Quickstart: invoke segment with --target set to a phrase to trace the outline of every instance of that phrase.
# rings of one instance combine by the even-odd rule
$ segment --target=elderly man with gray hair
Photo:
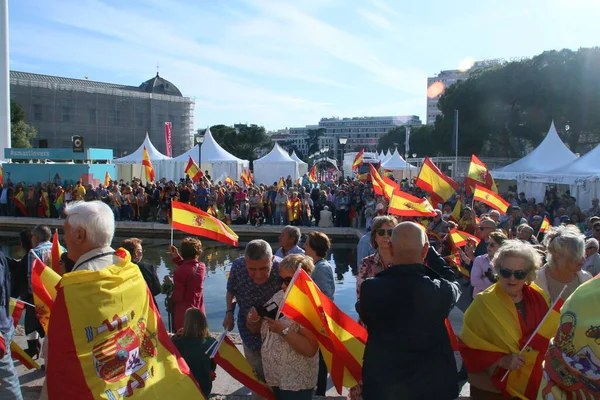
[[[582,269],[585,259],[585,239],[583,235],[577,227],[572,225],[556,227],[546,234],[543,243],[547,250],[547,263],[538,271],[535,283],[547,293],[553,302],[557,299],[559,294],[565,286],[567,287],[561,297],[566,299],[576,290],[578,286],[591,279],[592,275]]]
[[[226,304],[226,311],[222,327],[229,331],[233,330],[235,324],[234,317],[236,306],[239,306],[238,317],[238,327],[243,344],[245,356],[260,378],[264,380],[264,374],[262,364],[261,350],[262,342],[260,333],[252,334],[246,324],[248,312],[253,308],[262,310],[266,302],[274,296],[281,288],[278,269],[278,263],[273,255],[270,245],[262,239],[258,239],[249,242],[246,246],[244,255],[233,261],[227,283]],[[255,392],[252,399],[262,399]]]
[[[585,251],[585,256],[586,258],[582,270],[586,271],[593,276],[597,276],[600,272],[600,264],[599,243],[597,239],[591,238],[586,240]]]
[[[305,254],[304,250],[298,246],[301,236],[301,231],[299,227],[289,225],[284,227],[280,234],[278,242],[279,242],[280,248],[276,251],[275,256],[282,258],[290,254]]]

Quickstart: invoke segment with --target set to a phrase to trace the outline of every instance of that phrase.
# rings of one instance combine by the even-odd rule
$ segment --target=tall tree
[[[325,135],[326,130],[323,128],[316,129],[308,129],[308,136],[306,140],[308,149],[308,154],[314,154],[320,150],[319,138]]]
[[[427,125],[425,126],[411,128],[410,143],[410,154],[415,153],[420,156],[428,155],[433,156],[439,155],[439,148],[433,140],[434,132],[434,127]],[[377,147],[377,151],[387,151],[389,148],[392,152],[396,147],[401,155],[406,153],[405,145],[406,133],[406,126],[399,126],[392,129],[387,133],[379,138],[379,141]]]
[[[235,156],[242,159],[253,161],[257,158],[257,151],[271,148],[273,144],[271,137],[267,135],[264,127],[255,125],[238,124],[233,127],[222,125],[215,125],[210,128],[212,134],[216,141],[226,150]]]
[[[30,141],[37,136],[37,132],[35,128],[25,122],[25,112],[20,104],[11,99],[11,146],[14,148],[32,148]]]

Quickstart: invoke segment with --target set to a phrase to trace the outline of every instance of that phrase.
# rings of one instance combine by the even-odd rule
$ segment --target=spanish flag
[[[383,183],[384,191],[385,195],[384,195],[388,201],[390,201],[394,192],[395,191],[399,191],[401,190],[399,184],[388,177],[384,176],[380,178]]]
[[[50,268],[45,265],[32,251],[29,255],[34,257],[32,265],[31,278],[31,283],[36,311],[36,315],[45,332],[48,332],[48,326],[52,308],[56,294],[56,286],[61,279],[59,275]]]
[[[250,184],[253,184],[254,182],[253,175],[250,169],[248,167],[247,172],[247,176]]]
[[[180,230],[192,234],[205,237],[235,246],[238,246],[238,235],[225,224],[207,213],[195,207],[176,201],[172,201],[172,228]]]
[[[213,217],[217,217],[217,214],[214,209],[213,206],[209,206],[207,209],[207,213],[211,216]]]
[[[371,179],[373,187],[373,189],[376,195],[378,195],[383,196],[385,192],[384,191],[384,184],[379,174],[372,164],[369,164],[370,168]]]
[[[278,190],[283,187],[285,187],[285,181],[283,177],[280,177],[280,178],[279,182],[277,186],[277,190]]]
[[[147,150],[145,146],[144,145],[143,153],[143,157],[142,164],[145,168],[145,176],[147,181],[152,181],[152,183],[155,179],[155,175],[153,167]]]
[[[246,170],[245,168],[242,172],[241,177],[241,179],[245,186],[248,187],[249,185],[249,181]]]
[[[48,194],[46,191],[42,191],[40,199],[42,209],[46,218],[50,218],[50,204]]]
[[[420,170],[417,178],[416,185],[433,196],[434,203],[443,203],[449,199],[456,191],[460,185],[445,174],[426,156],[425,160]]]
[[[104,183],[104,187],[108,187],[110,185],[111,181],[111,177],[108,171],[106,171],[105,174]]]
[[[357,153],[353,162],[352,169],[353,171],[356,170],[362,165],[364,156],[364,149],[361,149],[361,151]]]
[[[454,229],[452,229],[449,233],[451,240],[456,247],[462,247],[466,245],[469,241],[473,241],[477,246],[481,240],[475,236],[465,232]]]
[[[20,189],[14,197],[13,195],[13,201],[15,205],[19,210],[23,216],[28,216],[27,210],[25,206],[25,198],[24,191]]]
[[[57,210],[64,205],[64,199],[65,191],[60,187],[58,187],[56,197],[55,203],[55,207]]]
[[[17,326],[25,307],[25,303],[17,299],[11,298],[10,297],[9,308],[9,313],[10,313],[13,320],[13,324],[15,327]]]
[[[482,202],[499,211],[505,214],[510,204],[506,201],[499,195],[493,191],[477,185],[474,192],[474,200]]]
[[[462,209],[462,202],[459,198],[456,203],[453,210],[451,216],[448,218],[458,224],[460,220],[461,217],[460,217]]]
[[[56,298],[52,310],[52,323],[49,327],[48,338],[50,344],[47,359],[47,388],[49,399],[113,399],[134,398],[155,400],[168,398],[181,399],[206,399],[193,378],[187,365],[177,351],[169,336],[145,282],[137,266],[120,256],[127,251],[118,249],[115,264],[98,271],[78,271],[65,274],[57,288]]]
[[[199,182],[203,176],[202,172],[194,161],[190,155],[189,158],[188,163],[184,171],[194,182]]]
[[[317,165],[315,164],[311,169],[309,175],[309,181],[313,183],[316,183],[317,181]]]
[[[475,186],[478,185],[486,188],[498,193],[497,187],[486,165],[476,156],[472,155],[467,176],[464,180],[464,185],[467,193],[470,194],[475,190]]]
[[[459,254],[456,252],[448,256],[444,257],[444,260],[452,267],[457,269],[466,279],[470,280],[470,272],[462,265]]]
[[[293,283],[289,286],[281,309],[284,314],[298,323],[311,332],[317,339],[325,362],[338,393],[342,394],[342,387],[354,387],[362,378],[362,364],[367,335],[366,329],[344,313],[329,299],[323,294],[304,270],[300,268],[296,272]]]
[[[539,230],[539,233],[545,233],[549,231],[551,226],[550,222],[547,217],[548,216],[544,216],[544,218]]]
[[[247,360],[228,337],[225,337],[213,360],[230,375],[255,393],[264,398],[271,400],[276,400],[276,397],[266,383],[259,379],[256,373]]]
[[[232,178],[228,176],[227,176],[225,180],[225,184],[229,185],[233,188],[235,184]]]
[[[13,340],[10,346],[11,355],[12,359],[21,362],[26,368],[31,369],[40,369],[41,367]],[[25,303],[19,300],[10,297],[9,311],[13,320],[13,326],[16,327],[17,326],[25,307]]]
[[[62,246],[59,244],[58,235],[58,230],[56,229],[53,235],[52,242],[51,252],[50,263],[51,268],[57,273],[59,273],[60,265],[60,259],[63,252]]]
[[[420,199],[400,190],[395,190],[389,204],[388,213],[400,216],[435,216],[436,214],[434,209],[428,201],[424,198]]]

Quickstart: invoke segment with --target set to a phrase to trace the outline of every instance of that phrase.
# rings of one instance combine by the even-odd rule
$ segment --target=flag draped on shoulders
[[[171,340],[138,267],[128,257],[117,260],[116,264],[98,271],[78,271],[65,274],[58,286],[48,337],[50,343],[47,360],[47,384],[49,399],[75,399],[79,400],[106,399],[114,400],[129,397],[144,399],[205,399],[198,385],[193,378],[187,365],[180,356]],[[124,253],[128,256],[125,250],[119,249],[116,254]]]
[[[508,354],[518,354],[549,310],[549,299],[542,289],[533,283],[524,287],[523,294],[526,319],[522,318],[512,300],[499,284],[495,284],[477,296],[465,312],[462,330],[459,339],[459,348],[467,370],[472,373],[483,372]],[[492,381],[497,389],[502,391],[504,395],[525,399],[535,399],[541,382],[542,374],[542,362],[549,342],[532,341],[527,351],[523,352],[526,362],[522,367],[509,373],[508,378],[502,381],[506,370],[499,367],[491,377]],[[554,318],[547,323],[554,324],[554,331],[558,325],[558,319]]]
[[[456,191],[460,185],[445,174],[427,157],[426,157],[417,177],[416,185],[433,196],[434,204],[443,203],[449,199]]]
[[[498,193],[498,190],[493,178],[490,173],[487,167],[477,156],[473,154],[471,160],[468,171],[467,176],[464,180],[465,188],[468,194],[472,194],[475,189],[476,184]]]
[[[108,171],[106,171],[105,174],[104,182],[104,186],[107,187],[109,186],[111,181],[111,177]]]
[[[289,289],[281,309],[284,314],[298,323],[315,335],[334,384],[337,390],[341,395],[342,387],[354,387],[362,378],[362,364],[367,335],[366,329],[344,313],[329,299],[321,292],[306,272],[300,269],[293,284]]]
[[[143,156],[142,165],[144,166],[145,172],[145,176],[147,181],[154,181],[155,179],[155,173],[150,159],[149,154],[145,146],[144,145],[143,152]]]
[[[236,246],[238,245],[238,235],[225,224],[221,221],[198,208],[176,201],[172,201],[172,227],[179,230],[196,235],[206,237],[218,241]]]

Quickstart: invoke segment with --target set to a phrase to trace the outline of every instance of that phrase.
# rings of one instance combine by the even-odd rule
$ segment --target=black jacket
[[[360,291],[360,318],[367,325],[368,339],[364,356],[363,373],[363,400],[405,400],[418,399],[439,400],[454,399],[458,397],[457,374],[455,359],[444,322],[460,296],[460,285],[455,282],[454,272],[442,263],[433,262],[431,268],[421,264],[399,265],[393,266],[381,272],[374,277],[363,282]]]
[[[161,293],[161,286],[160,282],[153,265],[146,263],[141,262],[137,264],[144,279],[153,297]]]

